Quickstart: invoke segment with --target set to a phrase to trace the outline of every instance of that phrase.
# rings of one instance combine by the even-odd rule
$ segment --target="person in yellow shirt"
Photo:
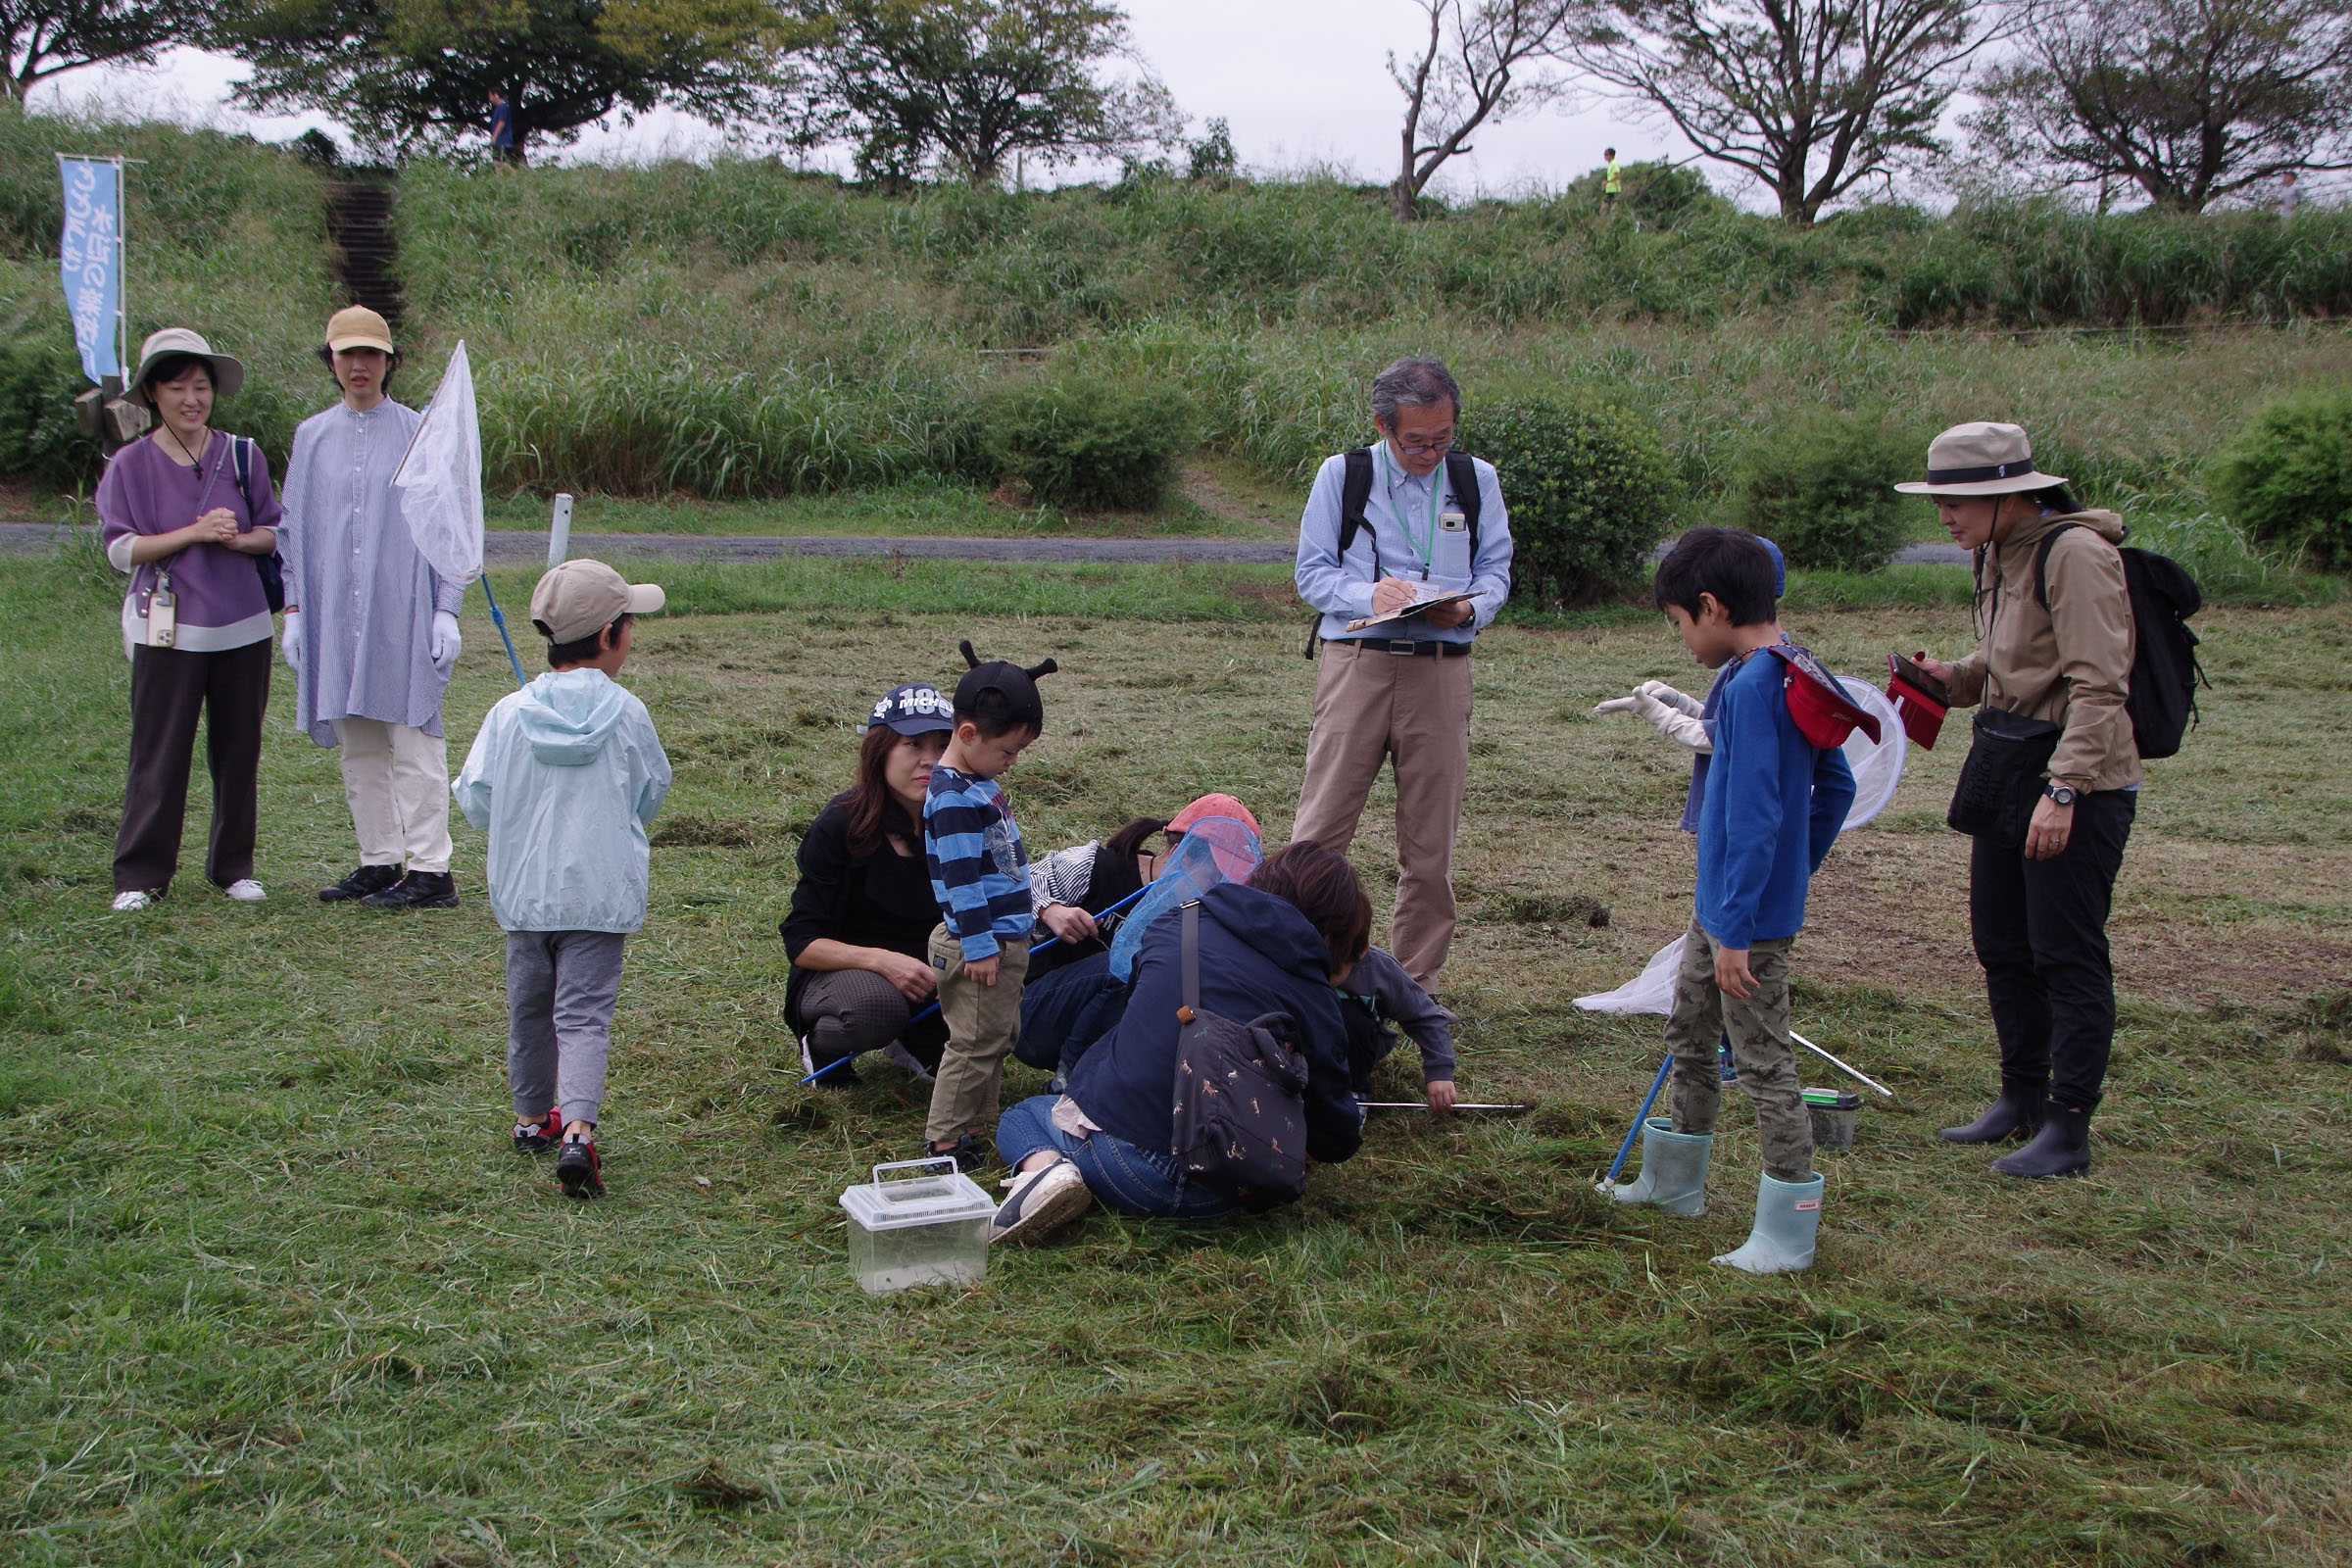
[[[1613,210],[1618,203],[1622,190],[1622,175],[1617,151],[1614,147],[1604,149],[1604,181],[1602,194],[1605,209]]]

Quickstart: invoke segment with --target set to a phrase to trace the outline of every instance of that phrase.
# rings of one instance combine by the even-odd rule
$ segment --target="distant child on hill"
[[[631,652],[633,615],[660,612],[666,597],[658,585],[630,585],[603,562],[573,559],[547,572],[531,595],[530,620],[548,640],[550,672],[499,702],[485,717],[453,792],[467,821],[489,833],[487,876],[493,915],[508,934],[509,1075],[514,1112],[514,1148],[526,1155],[561,1147],[556,1173],[567,1196],[590,1199],[605,1191],[595,1143],[625,937],[642,927],[648,900],[650,850],[646,830],[671,784],[671,769],[642,701],[613,681]]]
[[[1002,1059],[1013,1047],[1035,915],[1023,838],[995,781],[1043,731],[1044,713],[1035,679],[1057,668],[1053,659],[1026,670],[1004,662],[980,662],[968,640],[959,646],[969,667],[953,695],[954,733],[931,775],[923,815],[925,853],[943,923],[931,935],[930,955],[950,1038],[936,1074],[925,1131],[925,1154],[954,1156],[959,1170],[975,1169],[983,1155],[976,1135],[999,1118]]]
[[[1756,1106],[1765,1166],[1750,1239],[1715,1261],[1758,1274],[1801,1270],[1812,1262],[1824,1182],[1812,1169],[1812,1139],[1788,1032],[1788,954],[1802,923],[1809,880],[1833,845],[1854,797],[1853,777],[1832,733],[1857,715],[1842,692],[1802,648],[1787,643],[1776,616],[1774,558],[1754,536],[1738,530],[1699,527],[1685,534],[1656,569],[1654,599],[1701,665],[1728,670],[1719,686],[1709,765],[1692,788],[1698,845],[1694,906],[1666,1033],[1675,1060],[1672,1116],[1644,1122],[1642,1176],[1612,1190],[1617,1200],[1690,1216],[1704,1213],[1704,1182],[1721,1096],[1716,1043],[1728,1033],[1740,1085]]]

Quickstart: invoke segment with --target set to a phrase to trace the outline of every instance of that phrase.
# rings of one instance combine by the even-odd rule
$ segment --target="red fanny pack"
[[[1882,737],[1878,718],[1854,703],[1838,680],[1808,651],[1797,645],[1783,643],[1766,650],[1782,661],[1785,670],[1785,695],[1791,717],[1803,738],[1820,750],[1839,749],[1853,730],[1859,729],[1876,745]]]
[[[1889,677],[1886,694],[1894,705],[1908,738],[1924,750],[1932,750],[1950,706],[1948,687],[1919,665],[1890,653],[1888,657]]]

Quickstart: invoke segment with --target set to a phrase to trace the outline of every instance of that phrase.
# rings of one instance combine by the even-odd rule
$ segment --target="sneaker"
[[[574,1135],[564,1138],[556,1170],[556,1174],[566,1197],[585,1200],[603,1195],[605,1186],[601,1178],[601,1161],[594,1142],[590,1138]]]
[[[516,1124],[512,1131],[512,1146],[517,1153],[527,1155],[539,1154],[555,1150],[561,1142],[564,1124],[559,1109],[551,1108],[543,1122],[534,1124]]]
[[[1033,1171],[1017,1173],[1004,1183],[1009,1192],[991,1221],[989,1244],[1032,1245],[1080,1217],[1092,1204],[1092,1195],[1076,1166],[1065,1157]]]
[[[1727,1040],[1719,1044],[1719,1081],[1726,1086],[1738,1083],[1738,1074],[1736,1062]]]
[[[966,1131],[958,1135],[954,1146],[946,1150],[935,1149],[927,1139],[921,1147],[917,1157],[927,1159],[943,1159],[953,1157],[956,1171],[966,1173],[981,1168],[989,1156],[989,1151],[981,1141]]]
[[[901,1042],[894,1040],[882,1051],[884,1060],[903,1069],[918,1082],[927,1084],[936,1081],[933,1072],[907,1051]]]
[[[148,891],[131,890],[119,893],[113,901],[111,907],[115,912],[136,912],[150,908],[155,897]]]
[[[364,897],[359,901],[366,906],[383,909],[455,908],[459,903],[452,876],[447,872],[411,871],[391,887]]]
[[[396,865],[362,865],[357,867],[337,883],[318,891],[319,901],[328,903],[358,901],[395,886],[402,878],[402,868]]]
[[[251,878],[244,878],[231,883],[222,890],[226,898],[235,902],[255,903],[265,901],[267,896],[263,885]]]
[[[815,1059],[808,1037],[800,1037],[799,1044],[804,1080],[828,1089],[844,1089],[860,1085],[862,1080],[854,1063],[854,1057],[831,1056],[821,1063]]]

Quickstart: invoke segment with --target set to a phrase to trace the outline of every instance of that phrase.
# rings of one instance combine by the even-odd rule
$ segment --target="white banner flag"
[[[484,521],[481,447],[477,412],[466,343],[459,341],[392,484],[401,492],[401,508],[416,548],[442,578],[465,585],[482,575]]]

